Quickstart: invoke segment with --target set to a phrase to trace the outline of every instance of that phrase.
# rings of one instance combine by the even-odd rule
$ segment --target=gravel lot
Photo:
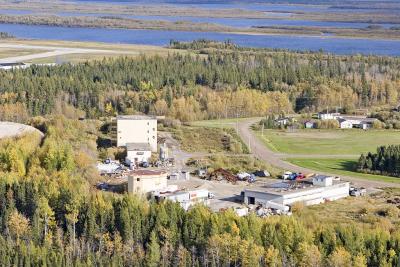
[[[207,189],[215,195],[215,198],[210,201],[210,208],[214,211],[219,211],[220,209],[224,209],[232,207],[238,207],[243,206],[238,201],[234,201],[240,196],[241,191],[247,188],[258,188],[268,184],[274,183],[279,180],[273,179],[263,178],[259,178],[259,180],[252,184],[245,182],[239,182],[236,184],[232,184],[227,182],[221,181],[210,181],[201,179],[197,177],[192,176],[190,180],[184,181],[169,181],[168,184],[177,185],[181,189],[193,190],[194,189]]]
[[[43,136],[43,133],[31,126],[12,122],[0,122],[0,139],[10,137],[18,136],[31,132],[36,132]]]

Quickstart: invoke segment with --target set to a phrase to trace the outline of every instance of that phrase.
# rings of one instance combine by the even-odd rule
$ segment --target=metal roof
[[[136,175],[139,176],[156,176],[165,174],[167,173],[163,170],[146,170],[140,169],[142,170],[133,170],[130,174],[134,176]]]
[[[151,151],[151,149],[150,144],[146,143],[127,143],[126,145],[127,151]]]
[[[157,117],[153,116],[141,115],[118,115],[117,118],[117,120],[157,120]]]

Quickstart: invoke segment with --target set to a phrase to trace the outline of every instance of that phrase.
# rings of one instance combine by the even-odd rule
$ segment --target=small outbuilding
[[[276,126],[283,127],[287,125],[290,121],[291,120],[287,117],[283,117],[285,118],[279,118],[274,121]]]
[[[307,121],[304,123],[304,127],[307,129],[311,129],[315,128],[315,122],[311,121]]]
[[[346,119],[341,118],[337,121],[339,122],[339,127],[342,129],[349,129],[353,128],[353,123],[350,121]]]
[[[126,161],[128,164],[132,164],[137,165],[140,163],[144,162],[148,162],[151,157],[151,149],[150,144],[146,143],[128,143],[126,146],[127,152]]]

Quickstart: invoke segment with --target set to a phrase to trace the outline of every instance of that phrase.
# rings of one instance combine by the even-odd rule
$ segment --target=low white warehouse
[[[245,204],[254,204],[277,209],[287,210],[287,207],[297,202],[301,202],[307,205],[312,205],[335,200],[349,196],[349,190],[350,186],[349,182],[339,181],[335,180],[334,177],[320,175],[316,175],[312,180],[283,182],[275,184],[262,189],[254,190],[245,189],[244,194],[244,200]]]

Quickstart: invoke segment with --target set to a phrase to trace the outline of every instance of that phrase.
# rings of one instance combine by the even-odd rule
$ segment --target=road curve
[[[242,139],[249,147],[253,155],[258,158],[276,167],[287,171],[307,173],[315,173],[332,176],[339,176],[331,173],[317,171],[310,169],[297,166],[283,160],[282,158],[282,154],[279,154],[272,151],[260,140],[250,128],[254,124],[260,121],[260,118],[250,118],[252,119],[244,120],[238,122],[238,134]],[[386,187],[400,187],[400,184],[385,182],[374,181],[348,176],[340,175],[341,178],[348,181],[353,182],[359,186],[363,186],[368,188],[373,187],[377,188]]]
[[[44,50],[44,52],[39,52],[31,54],[19,56],[9,57],[0,59],[0,63],[9,63],[22,62],[29,61],[34,59],[45,58],[63,55],[72,54],[83,54],[98,53],[103,54],[101,53],[108,54],[121,54],[121,51],[103,49],[85,48],[76,48],[56,46],[37,45],[33,45],[17,44],[3,43],[5,44],[0,44],[0,48],[25,49]],[[139,54],[136,52],[124,52],[124,54]]]

